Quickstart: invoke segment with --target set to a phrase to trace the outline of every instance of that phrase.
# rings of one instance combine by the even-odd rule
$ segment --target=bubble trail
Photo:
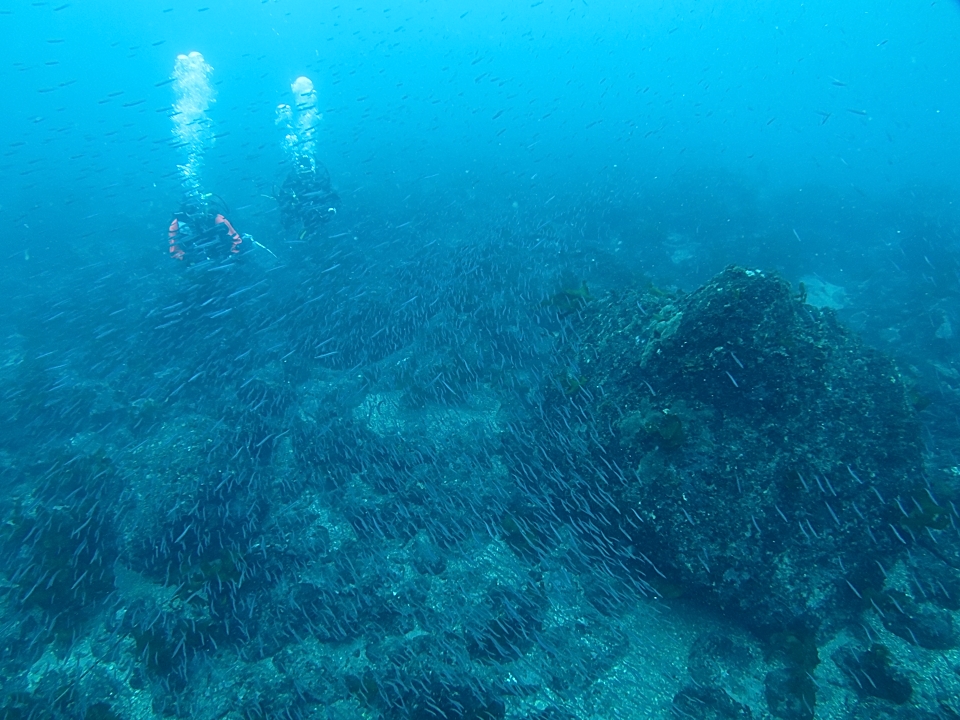
[[[178,166],[183,187],[188,197],[201,202],[200,177],[205,150],[213,143],[212,124],[206,112],[216,97],[209,79],[213,68],[206,62],[201,53],[195,51],[177,56],[173,77],[175,97],[172,116],[174,124],[173,133],[185,155],[183,163]]]
[[[277,124],[285,127],[284,147],[289,159],[296,167],[312,170],[316,169],[316,130],[323,115],[317,111],[317,95],[313,82],[305,76],[300,76],[290,86],[295,100],[293,106],[286,104],[280,104],[277,109]]]

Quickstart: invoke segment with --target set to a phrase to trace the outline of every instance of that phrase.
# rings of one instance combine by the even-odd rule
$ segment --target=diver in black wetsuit
[[[332,186],[328,171],[322,164],[301,156],[297,161],[297,167],[292,170],[282,185],[276,192],[282,222],[285,229],[296,236],[299,240],[311,240],[317,236],[325,224],[335,216],[340,206],[340,198]]]
[[[278,201],[283,227],[299,241],[309,241],[319,236],[323,226],[335,216],[340,206],[340,199],[332,186],[329,173],[317,157],[317,129],[322,116],[317,107],[317,94],[311,79],[301,75],[291,85],[294,102],[292,106],[284,103],[277,107],[277,124],[285,129],[283,145],[287,157],[293,168],[275,195]]]
[[[169,257],[192,264],[205,260],[222,261],[237,255],[241,252],[243,239],[223,213],[213,208],[190,202],[185,202],[179,211],[175,213],[168,228]]]
[[[175,99],[171,116],[182,159],[178,167],[183,193],[180,209],[174,213],[168,228],[168,256],[189,267],[205,261],[221,262],[239,255],[245,238],[252,238],[240,235],[225,215],[227,211],[216,196],[203,190],[201,180],[205,152],[213,144],[212,125],[206,111],[214,100],[214,90],[209,78],[213,69],[207,64],[200,52],[177,55],[172,79]]]

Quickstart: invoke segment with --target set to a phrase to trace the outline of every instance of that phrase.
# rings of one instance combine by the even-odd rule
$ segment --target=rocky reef
[[[955,648],[958,639],[948,610],[955,597],[957,540],[951,482],[929,478],[924,472],[921,434],[909,384],[892,360],[867,347],[840,324],[832,310],[813,308],[779,276],[731,266],[695,292],[671,294],[656,290],[616,292],[581,308],[577,384],[595,396],[598,419],[593,458],[619,480],[610,492],[614,511],[630,523],[624,535],[636,551],[637,569],[663,596],[717,611],[760,639],[766,659],[775,665],[763,678],[767,709],[777,718],[812,717],[818,694],[814,673],[821,660],[821,644],[854,626],[862,640],[834,654],[841,673],[858,681],[857,692],[873,701],[906,702],[911,685],[892,669],[893,656],[870,629],[878,627],[915,648]],[[710,681],[702,677],[674,701],[692,717],[750,717],[725,693],[716,697]],[[722,655],[750,656],[724,639],[703,641]],[[707,704],[716,714],[693,711]]]
[[[484,256],[471,246],[410,265],[399,288],[367,299],[361,279],[340,315],[279,292],[239,313],[170,329],[151,320],[75,344],[84,351],[123,359],[124,373],[100,376],[79,358],[71,365],[25,342],[0,373],[0,400],[9,417],[22,420],[0,448],[0,466],[8,481],[0,498],[0,718],[235,718],[536,720],[586,718],[957,718],[960,549],[954,496],[958,472],[929,466],[909,376],[844,328],[831,310],[816,310],[778,276],[731,267],[691,294],[648,288],[596,293],[579,280],[557,289],[553,276],[518,286],[522,274],[497,245]],[[251,321],[271,339],[248,347]]]

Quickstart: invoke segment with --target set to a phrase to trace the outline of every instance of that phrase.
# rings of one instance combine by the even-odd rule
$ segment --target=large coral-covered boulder
[[[884,569],[921,534],[935,531],[939,508],[922,478],[919,427],[905,382],[892,360],[867,347],[839,323],[832,311],[813,308],[780,277],[732,266],[690,295],[630,291],[595,301],[587,308],[581,366],[589,384],[601,390],[602,452],[623,468],[626,479],[617,499],[619,510],[631,519],[633,540],[645,559],[648,578],[670,592],[703,599],[724,610],[734,612],[754,628],[819,627],[824,621],[881,601]]]

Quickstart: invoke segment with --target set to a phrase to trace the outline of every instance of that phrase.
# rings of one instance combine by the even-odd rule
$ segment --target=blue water
[[[913,539],[942,564],[925,566],[941,622],[959,625],[960,560],[939,492],[958,493],[960,354],[960,2],[847,2],[412,2],[0,0],[0,290],[0,409],[0,518],[0,717],[511,717],[878,717],[889,704],[891,717],[958,717],[957,649],[869,635],[856,638],[859,661],[880,669],[884,652],[913,683],[912,696],[893,700],[856,688],[839,648],[867,624],[869,596],[809,629],[757,627],[672,577],[652,586],[624,579],[576,512],[605,504],[574,457],[611,428],[577,399],[583,359],[576,311],[641,288],[661,312],[731,264],[778,273],[810,302],[898,364],[912,399],[931,507],[905,487],[903,517],[917,508],[932,540]],[[192,190],[237,229],[241,252],[172,260],[168,227]],[[302,157],[328,170],[337,205],[317,228],[286,225],[277,197]],[[717,700],[688,659],[712,632],[733,637],[737,681],[723,687],[734,706]],[[189,125],[173,108],[186,90],[173,73],[178,56],[200,51],[209,69],[208,101]],[[276,106],[299,102],[290,86],[301,76],[313,81],[318,119],[286,143]],[[792,711],[773,702],[764,674],[799,666],[820,689],[816,702],[799,690]],[[815,643],[820,662],[797,665],[781,647]],[[627,528],[619,560],[643,551]],[[569,516],[542,514],[569,491]]]

